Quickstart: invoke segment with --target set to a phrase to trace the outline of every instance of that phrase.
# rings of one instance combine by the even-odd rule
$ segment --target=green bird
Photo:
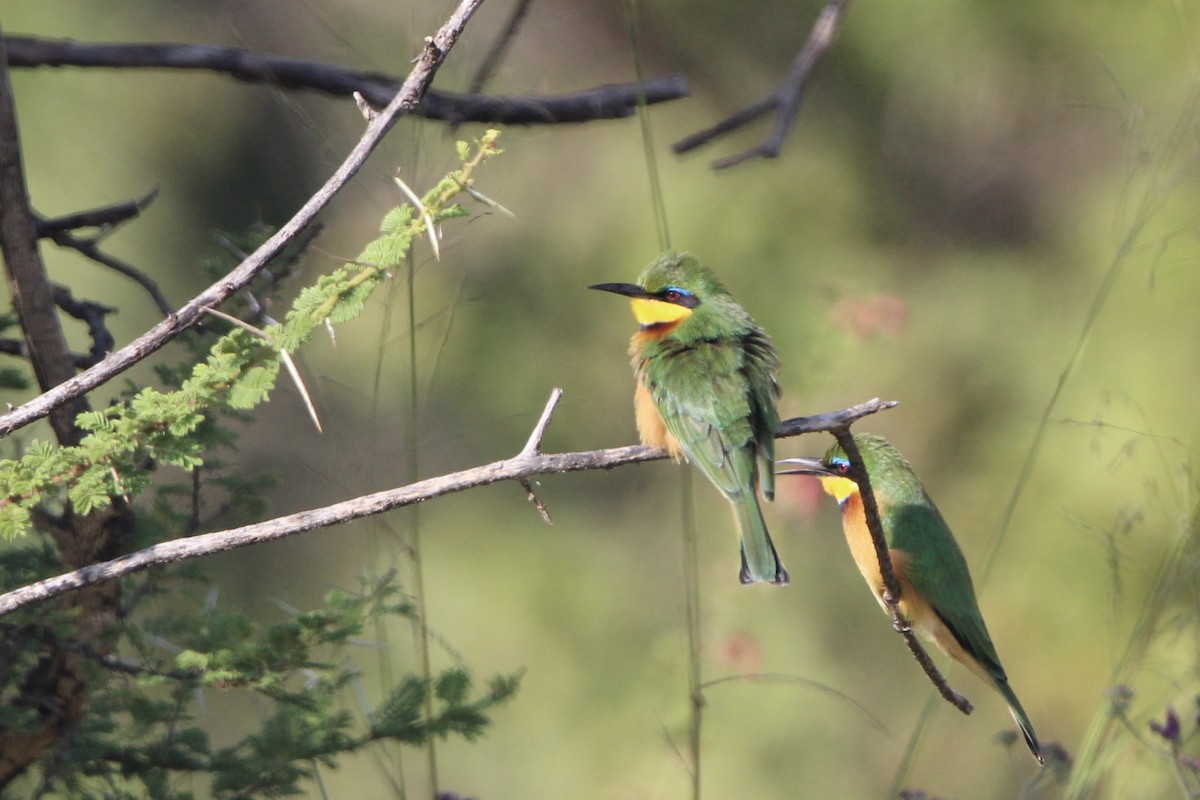
[[[1027,714],[1010,686],[981,614],[965,558],[944,519],[903,456],[883,437],[858,433],[853,437],[862,457],[878,506],[892,567],[900,587],[899,610],[914,629],[1003,695],[1028,747],[1039,763],[1044,763],[1040,746]],[[819,478],[825,491],[836,498],[841,508],[844,533],[857,566],[886,612],[891,613],[883,599],[885,589],[858,485],[846,475],[851,467],[843,449],[835,444],[820,461],[803,458],[780,460],[780,474],[813,474]]]
[[[640,328],[631,340],[630,353],[637,380],[635,403],[637,427],[643,444],[666,449],[677,460],[683,458],[697,466],[731,503],[741,536],[741,581],[745,584],[764,581],[782,586],[790,581],[770,538],[757,497],[759,487],[767,500],[774,498],[774,436],[780,420],[776,408],[778,359],[769,338],[711,271],[696,258],[686,253],[666,252],[647,268],[636,284],[614,283],[594,285],[590,288],[628,296]]]

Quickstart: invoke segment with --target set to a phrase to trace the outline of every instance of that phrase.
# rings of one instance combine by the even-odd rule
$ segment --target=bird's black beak
[[[597,290],[610,292],[634,298],[650,298],[654,296],[649,293],[641,286],[636,284],[622,283],[605,283],[588,286],[587,288]]]
[[[776,463],[776,475],[794,474],[815,475],[837,475],[837,473],[828,467],[820,460],[808,458],[779,459]]]

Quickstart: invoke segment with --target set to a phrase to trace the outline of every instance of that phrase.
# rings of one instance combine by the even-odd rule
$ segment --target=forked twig
[[[712,126],[679,140],[672,147],[675,153],[681,154],[697,148],[744,126],[771,111],[777,111],[772,133],[759,144],[740,153],[713,162],[714,169],[724,169],[754,158],[777,158],[791,130],[810,77],[818,61],[832,43],[846,13],[850,0],[829,0],[819,15],[804,46],[791,65],[785,78],[771,94],[743,108]]]

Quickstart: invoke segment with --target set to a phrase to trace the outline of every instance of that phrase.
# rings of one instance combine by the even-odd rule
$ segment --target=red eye
[[[679,299],[681,295],[679,291],[671,289],[665,292],[663,296],[666,300],[670,301],[674,301]]]

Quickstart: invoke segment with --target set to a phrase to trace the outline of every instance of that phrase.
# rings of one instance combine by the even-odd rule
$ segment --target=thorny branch
[[[417,106],[449,50],[482,0],[461,0],[460,4],[435,36],[427,38],[413,69],[401,88],[380,113],[373,117],[356,146],[321,188],[272,236],[233,270],[153,328],[97,365],[55,386],[38,397],[0,416],[0,437],[49,414],[53,410],[85,394],[155,352],[199,320],[207,308],[216,307],[249,284],[259,271],[295,239],[353,176],[399,117],[411,112]]]
[[[803,48],[794,60],[785,78],[771,94],[741,109],[713,126],[686,137],[672,146],[675,153],[680,154],[690,151],[746,125],[771,111],[777,111],[774,126],[770,135],[756,146],[737,154],[712,162],[715,169],[732,167],[754,158],[778,158],[793,126],[803,94],[816,64],[834,40],[851,0],[829,0],[818,17]]]
[[[112,44],[13,36],[6,39],[11,67],[57,67],[144,68],[218,71],[243,81],[312,90],[349,98],[357,92],[374,107],[385,107],[403,86],[399,80],[385,74],[350,70],[342,66],[262,54],[238,48],[176,43]],[[468,122],[516,125],[575,123],[632,116],[639,106],[637,84],[613,84],[573,93],[543,97],[491,96],[428,89],[412,113],[425,118],[458,124]],[[645,81],[646,104],[653,104],[686,97],[689,93],[688,81],[681,75],[666,75]]]
[[[883,599],[892,615],[894,629],[902,635],[908,648],[929,679],[945,700],[965,714],[970,714],[974,707],[968,699],[951,688],[916,637],[908,620],[904,618],[899,609],[901,590],[891,562],[875,496],[861,456],[847,423],[830,429],[852,465],[849,477],[856,482],[863,500],[864,513],[875,550],[885,590]]]
[[[112,580],[154,567],[274,540],[384,512],[461,491],[506,480],[526,484],[531,476],[605,469],[668,458],[665,450],[641,445],[590,451],[549,454],[540,451],[539,442],[562,392],[554,390],[528,443],[511,459],[503,460],[318,508],[236,528],[167,541],[111,560],[96,563],[0,595],[0,615],[94,584]],[[840,411],[787,420],[776,434],[783,437],[848,427],[853,421],[896,404],[876,399]]]

